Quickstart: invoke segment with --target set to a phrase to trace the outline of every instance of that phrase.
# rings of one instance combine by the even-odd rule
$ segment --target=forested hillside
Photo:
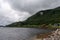
[[[16,22],[6,26],[13,26],[11,27],[17,26],[30,25],[36,25],[49,24],[60,23],[60,7],[58,7],[54,9],[44,10],[38,12],[34,15],[30,17],[26,20],[22,22]]]

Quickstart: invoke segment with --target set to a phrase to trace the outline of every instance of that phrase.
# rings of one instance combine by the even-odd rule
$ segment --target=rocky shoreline
[[[56,30],[48,33],[42,34],[38,34],[31,39],[34,40],[60,40],[60,29],[58,29]]]

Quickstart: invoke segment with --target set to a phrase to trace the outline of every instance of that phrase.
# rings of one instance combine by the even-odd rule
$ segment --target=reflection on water
[[[34,28],[0,28],[0,40],[26,40],[30,38],[39,33],[46,32],[50,31],[48,30],[49,31],[46,30]]]

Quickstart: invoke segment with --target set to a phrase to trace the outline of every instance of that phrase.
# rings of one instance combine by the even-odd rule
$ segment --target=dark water
[[[38,29],[36,28],[0,28],[0,40],[30,40],[28,39],[34,36],[39,33],[48,32],[51,30]]]

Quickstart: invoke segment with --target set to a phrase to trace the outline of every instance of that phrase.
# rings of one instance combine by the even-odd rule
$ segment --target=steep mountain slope
[[[38,25],[45,24],[49,24],[60,23],[60,7],[58,7],[54,9],[45,10],[37,12],[36,14],[28,18],[26,21],[22,22],[16,22],[6,26],[16,26],[29,25]]]

